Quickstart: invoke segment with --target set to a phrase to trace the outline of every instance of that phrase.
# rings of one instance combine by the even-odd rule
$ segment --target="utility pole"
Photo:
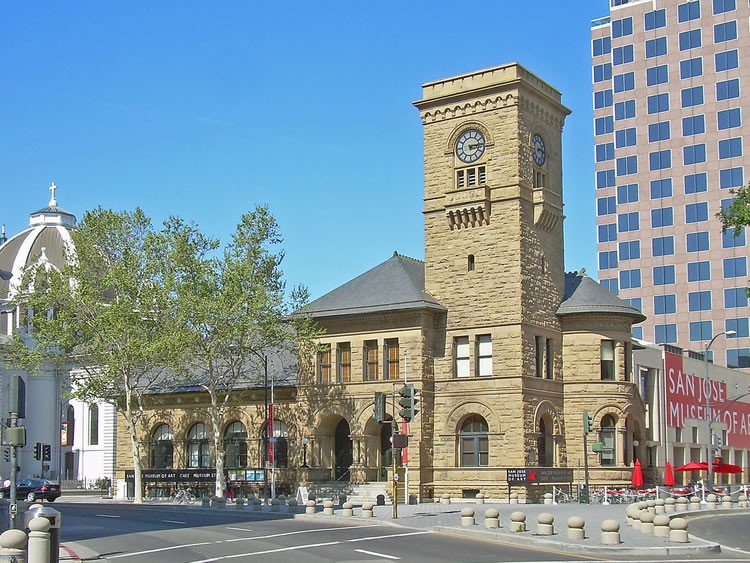
[[[392,519],[398,519],[398,491],[397,487],[398,483],[398,479],[395,444],[396,444],[395,436],[398,431],[398,427],[396,419],[397,412],[395,394],[395,384],[392,384],[392,399],[393,403],[392,430],[391,440],[392,452],[393,477],[392,482],[393,491],[392,508]]]

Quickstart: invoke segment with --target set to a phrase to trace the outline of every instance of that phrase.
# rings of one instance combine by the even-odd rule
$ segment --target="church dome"
[[[38,264],[48,268],[60,268],[65,264],[66,249],[72,248],[72,240],[70,232],[77,224],[75,215],[58,206],[55,194],[57,187],[53,182],[50,187],[51,195],[48,206],[30,214],[30,219],[28,228],[6,240],[4,229],[0,235],[0,269],[12,275],[9,280],[3,279],[7,276],[0,276],[0,304],[11,297],[20,279],[23,269],[30,264]]]

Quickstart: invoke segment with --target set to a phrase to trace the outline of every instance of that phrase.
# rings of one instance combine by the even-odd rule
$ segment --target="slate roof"
[[[561,316],[573,314],[599,313],[620,315],[630,317],[637,323],[647,319],[644,315],[588,276],[574,272],[565,274],[565,297],[556,313]]]
[[[394,253],[393,257],[317,299],[311,302],[304,310],[314,318],[357,315],[371,313],[427,309],[439,312],[447,312],[446,308],[425,291],[425,281],[424,262]]]

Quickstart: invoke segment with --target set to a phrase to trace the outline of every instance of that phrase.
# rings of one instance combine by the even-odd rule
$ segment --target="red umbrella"
[[[678,467],[673,470],[678,471],[690,471],[703,470],[707,470],[707,464],[704,462],[696,462],[692,461],[688,463]]]
[[[674,487],[675,481],[672,467],[671,462],[667,461],[665,469],[664,486],[670,487]]]
[[[713,463],[713,471],[716,473],[741,473],[742,471],[741,467],[733,464],[725,463]]]
[[[632,485],[637,488],[640,488],[644,483],[641,464],[639,460],[636,460],[631,480]]]

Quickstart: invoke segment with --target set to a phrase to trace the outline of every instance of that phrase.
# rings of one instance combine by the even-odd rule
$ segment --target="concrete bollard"
[[[665,512],[665,500],[663,499],[657,499],[653,502],[655,502],[655,514],[664,514]]]
[[[362,517],[367,518],[371,518],[374,516],[373,511],[373,503],[369,502],[365,502],[362,507]]]
[[[475,500],[476,504],[481,505],[479,504],[484,504],[485,500],[485,498],[483,494],[481,493],[477,493],[475,497]]]
[[[342,508],[342,516],[347,517],[351,517],[354,515],[353,512],[353,503],[349,501],[347,501],[343,503]]]
[[[691,511],[699,511],[701,506],[700,503],[701,499],[700,498],[696,496],[692,496],[690,499],[688,510]]]
[[[536,534],[540,536],[549,536],[554,535],[554,516],[549,513],[540,513],[537,518],[537,529]]]
[[[461,510],[461,526],[472,526],[476,525],[475,516],[475,509],[470,507],[466,507]]]
[[[39,517],[35,517],[29,522],[28,527],[29,531],[28,538],[28,561],[31,563],[46,563],[50,561],[50,549],[51,545],[50,538],[50,522],[47,518]],[[58,554],[56,554],[54,561],[57,561]]]
[[[440,503],[443,504],[447,504],[445,505],[451,504],[451,499],[449,494],[447,493],[445,493],[441,495]]]
[[[654,519],[656,515],[648,510],[644,510],[646,511],[641,511],[640,518],[640,530],[643,535],[654,535]]]
[[[496,529],[501,527],[499,511],[495,509],[489,509],[485,511],[485,527],[489,529]]]
[[[543,504],[548,505],[552,505],[553,503],[553,497],[552,493],[545,493],[544,496]]]
[[[211,507],[214,508],[221,509],[225,509],[226,507],[226,499],[219,497],[212,497],[211,500]]]
[[[298,511],[298,503],[296,499],[292,498],[287,503],[287,509],[289,513],[297,513]]]
[[[512,504],[518,504],[519,502],[519,495],[516,493],[511,493],[509,503]]]
[[[316,512],[316,501],[314,500],[307,500],[306,503],[305,513],[308,514],[315,514]]]
[[[626,511],[626,524],[632,527],[634,518],[636,517],[640,510],[637,503],[632,503],[627,506]]]
[[[526,517],[525,513],[518,511],[511,513],[511,525],[510,532],[526,532]]]
[[[722,508],[732,508],[732,500],[731,496],[727,495],[724,495],[721,500],[721,504]]]
[[[685,497],[680,497],[676,499],[675,508],[675,512],[684,512],[688,510],[689,508],[689,500]]]
[[[578,516],[573,516],[567,519],[568,530],[567,537],[573,540],[585,540],[585,521],[582,517]]]
[[[741,508],[745,508],[748,506],[747,495],[741,493],[738,497],[738,506]]]
[[[675,512],[676,510],[676,501],[674,498],[670,497],[664,500],[664,513],[666,514],[670,514]]]
[[[615,520],[611,519],[607,519],[602,522],[601,527],[601,543],[605,545],[618,545],[621,543],[619,530],[621,525]]]
[[[669,541],[676,543],[688,543],[689,540],[688,535],[688,521],[683,518],[671,518],[669,525],[670,530],[669,533]]]
[[[20,563],[26,561],[26,555],[27,537],[24,531],[14,529],[10,529],[3,532],[0,536],[0,556],[7,557],[6,561],[17,561]]]
[[[670,517],[665,514],[658,514],[654,516],[653,527],[653,536],[658,537],[669,538],[669,523]]]
[[[208,497],[202,497],[201,502],[201,507],[204,508],[209,508],[211,505],[211,499]]]
[[[245,501],[243,498],[239,497],[235,499],[235,509],[238,510],[244,510],[245,508]]]
[[[640,505],[640,503],[636,503],[633,508],[631,513],[632,517],[631,525],[634,530],[640,530],[641,520],[641,514],[647,512],[647,510],[643,510]]]
[[[654,500],[648,500],[647,502],[646,500],[647,510],[650,512],[654,514],[656,513],[656,501]]]
[[[263,501],[262,500],[258,498],[254,498],[252,502],[252,510],[254,511],[258,511],[262,510],[262,505]]]
[[[706,502],[705,509],[716,509],[717,507],[717,497],[715,494],[711,493],[706,496]]]
[[[271,502],[271,511],[274,512],[279,512],[280,510],[280,506],[281,502],[278,498],[274,498]]]
[[[323,508],[323,513],[326,515],[330,516],[334,515],[334,505],[333,501],[329,500],[328,500],[323,503],[324,510]]]

